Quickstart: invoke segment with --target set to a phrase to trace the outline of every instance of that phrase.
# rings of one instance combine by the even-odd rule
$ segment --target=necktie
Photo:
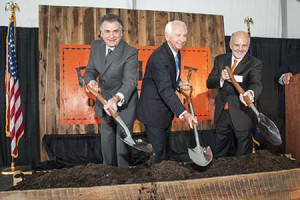
[[[232,74],[236,68],[237,61],[238,60],[234,59],[234,62],[231,68]],[[228,102],[226,102],[224,106],[224,110],[228,110],[229,109]]]
[[[112,49],[108,48],[108,50],[107,54],[105,58],[105,63],[107,63],[107,61],[112,52]]]
[[[179,60],[179,55],[178,53],[175,57],[176,69],[176,80],[177,82],[180,73]]]
[[[234,62],[231,68],[232,74],[234,72],[236,68],[237,61],[238,60],[234,59]]]

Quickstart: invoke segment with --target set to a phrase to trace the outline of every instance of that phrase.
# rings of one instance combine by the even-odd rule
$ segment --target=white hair
[[[165,34],[170,35],[172,33],[172,29],[173,25],[178,24],[184,26],[184,27],[187,31],[187,27],[186,25],[183,21],[177,20],[173,20],[175,21],[171,21],[166,24],[165,29]]]

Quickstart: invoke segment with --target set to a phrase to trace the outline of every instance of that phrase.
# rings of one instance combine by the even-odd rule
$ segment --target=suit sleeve
[[[94,62],[95,47],[95,43],[93,42],[91,47],[90,54],[87,67],[86,67],[84,75],[85,84],[88,84],[91,80],[95,80],[96,81],[97,76],[98,78],[99,72],[96,70]]]
[[[132,48],[130,48],[130,50],[128,53],[127,59],[124,62],[124,68],[122,81],[122,85],[118,91],[124,95],[124,101],[125,103],[128,102],[128,101],[131,96],[133,92],[136,88],[137,82],[137,77],[138,57],[138,53],[136,49]]]
[[[159,94],[162,99],[177,117],[185,111],[185,109],[172,86],[172,82],[170,72],[171,63],[168,61],[168,57],[164,57],[159,55],[155,55],[153,58],[151,71],[151,75],[152,77]]]
[[[291,70],[289,68],[288,63],[288,59],[284,58],[286,59],[283,59],[280,67],[277,71],[275,75],[275,81],[278,82],[279,78],[285,73],[291,72]]]
[[[220,63],[220,61],[219,57],[216,57],[214,61],[214,66],[207,80],[207,88],[210,89],[215,89],[220,88],[221,71],[223,69]]]
[[[262,89],[261,75],[262,73],[262,66],[263,66],[261,61],[259,59],[254,66],[252,68],[249,73],[249,79],[248,90],[252,90],[253,91],[255,96],[255,100],[257,100],[257,99],[261,93]]]

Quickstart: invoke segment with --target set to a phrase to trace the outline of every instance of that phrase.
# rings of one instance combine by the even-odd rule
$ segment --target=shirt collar
[[[177,57],[178,52],[175,52],[172,48],[168,42],[167,43],[171,50],[175,59],[176,55]]]
[[[104,55],[107,55],[108,51],[108,49],[111,49],[113,51],[115,47],[108,47],[106,44],[106,54]]]
[[[235,58],[232,54],[231,61],[232,65],[234,62],[234,60],[237,60],[236,67],[242,59],[239,59]]]

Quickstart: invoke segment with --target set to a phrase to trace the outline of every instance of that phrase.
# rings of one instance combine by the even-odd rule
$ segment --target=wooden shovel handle
[[[239,93],[239,94],[243,94],[246,92],[243,89],[235,79],[232,73],[230,68],[227,65],[225,68],[228,73],[229,76],[232,83],[236,89]],[[243,98],[247,104],[248,106],[252,104],[252,103],[248,96],[243,96]]]
[[[95,91],[97,90],[95,90],[89,86],[87,84],[86,87],[92,94],[96,96],[103,106],[106,105],[106,101],[103,96],[104,95],[99,94],[101,93],[98,93],[101,92],[101,89],[99,88],[99,92]],[[116,111],[115,111],[111,108],[108,109],[108,110],[112,117],[115,119],[119,116]]]

